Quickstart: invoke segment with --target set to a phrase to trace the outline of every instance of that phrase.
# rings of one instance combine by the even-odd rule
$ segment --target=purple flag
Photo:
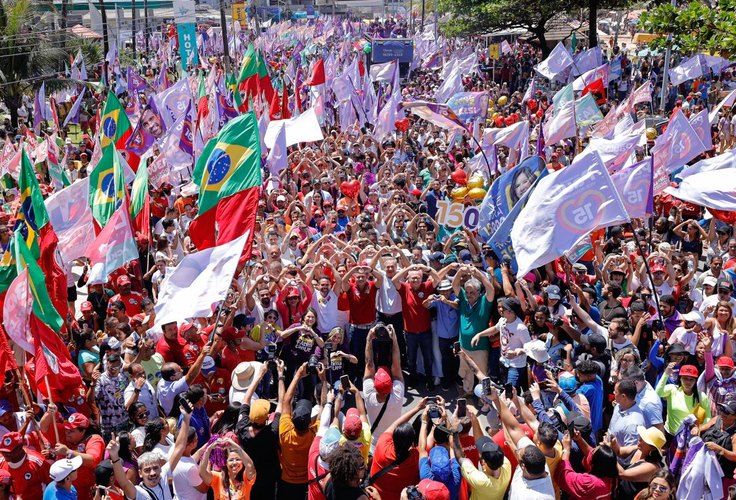
[[[83,86],[82,91],[75,101],[65,119],[62,125],[62,129],[64,127],[69,123],[79,124],[79,118],[81,105],[83,101],[86,90]]]
[[[626,209],[629,215],[633,218],[639,218],[646,217],[652,214],[653,210],[653,179],[652,158],[648,158],[637,163],[623,168],[610,176],[621,198],[626,204]]]
[[[146,89],[147,84],[146,80],[139,75],[131,66],[128,66],[127,73],[127,84],[129,93],[142,91]]]
[[[190,155],[193,155],[193,137],[192,130],[193,130],[191,118],[191,102],[184,114],[185,118],[183,122],[182,127],[179,144],[179,148],[184,151]]]

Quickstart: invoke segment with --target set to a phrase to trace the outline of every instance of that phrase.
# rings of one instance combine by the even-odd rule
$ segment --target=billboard
[[[410,39],[400,39],[372,39],[372,53],[371,57],[372,63],[385,63],[396,59],[401,63],[411,63],[413,58],[413,41]]]

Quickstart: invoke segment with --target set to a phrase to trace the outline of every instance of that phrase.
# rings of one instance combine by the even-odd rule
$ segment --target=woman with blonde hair
[[[712,351],[715,358],[722,356],[732,357],[733,351],[733,340],[731,340],[731,336],[736,328],[736,321],[733,316],[733,311],[729,302],[723,301],[719,301],[716,305],[713,317],[707,319],[705,323],[704,330],[709,333],[713,340]]]

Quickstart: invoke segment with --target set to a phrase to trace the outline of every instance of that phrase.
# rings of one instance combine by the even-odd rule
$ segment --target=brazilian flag
[[[23,239],[36,260],[40,257],[40,249],[38,241],[38,232],[49,223],[49,218],[35,173],[32,164],[24,149],[22,153],[18,184],[21,205],[16,217],[16,222],[14,228],[15,233]]]
[[[122,202],[125,195],[125,182],[123,170],[116,147],[112,144],[102,149],[102,156],[97,166],[89,175],[90,181],[89,202],[93,216],[100,228],[104,227],[107,222]]]
[[[132,132],[132,127],[123,107],[113,92],[110,91],[103,112],[100,123],[100,144],[103,148],[111,144],[117,144],[122,150],[128,138]]]

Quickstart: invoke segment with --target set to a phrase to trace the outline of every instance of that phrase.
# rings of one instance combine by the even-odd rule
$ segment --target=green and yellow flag
[[[124,173],[116,147],[112,144],[103,149],[102,156],[98,164],[89,175],[90,183],[89,201],[93,216],[100,228],[105,225],[124,198],[125,194],[125,184]]]

